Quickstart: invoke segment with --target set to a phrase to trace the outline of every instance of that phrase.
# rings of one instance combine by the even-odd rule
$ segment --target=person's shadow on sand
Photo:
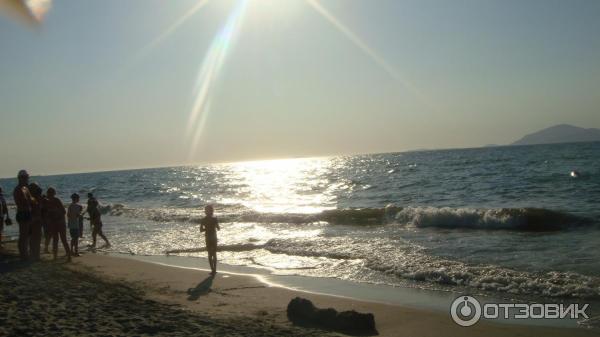
[[[188,300],[191,301],[195,301],[201,296],[208,294],[211,290],[212,283],[214,278],[214,275],[210,275],[196,286],[195,288],[189,288],[187,292],[189,296],[188,295]]]

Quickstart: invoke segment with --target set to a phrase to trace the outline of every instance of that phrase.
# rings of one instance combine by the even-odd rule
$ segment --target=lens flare
[[[211,99],[214,95],[215,85],[221,72],[227,56],[235,39],[239,34],[241,25],[247,11],[248,4],[253,0],[238,0],[226,23],[213,39],[204,57],[198,72],[196,84],[193,91],[194,98],[187,124],[185,135],[189,145],[188,162],[193,160],[202,137],[205,125],[211,109]],[[348,27],[333,15],[316,0],[306,0],[310,6],[330,23],[364,53],[394,79],[399,82],[425,105],[432,110],[436,110],[420,91],[398,71]],[[207,4],[210,0],[200,0],[163,32],[139,51],[137,59],[153,49],[183,24],[199,10]]]
[[[229,50],[233,42],[239,33],[241,25],[249,0],[240,0],[230,15],[225,25],[213,40],[200,68],[197,79],[195,90],[195,100],[189,117],[187,129],[187,138],[190,139],[190,147],[188,159],[192,160],[199,143],[210,108],[210,98],[214,89],[215,83],[220,73]]]
[[[52,6],[52,0],[0,0],[0,12],[21,22],[31,26],[37,27],[43,20],[45,16]]]
[[[417,98],[430,109],[438,110],[429,102],[419,89],[413,85],[409,80],[394,67],[390,64],[372,48],[367,44],[355,33],[332,14],[316,0],[307,0],[307,3],[318,13],[322,16],[347,38],[357,47],[374,61],[379,66],[393,78],[399,82]]]
[[[42,21],[49,10],[52,4],[51,0],[27,0],[26,3],[30,10],[32,15],[35,17],[38,22]]]
[[[175,31],[199,10],[205,6],[210,0],[201,0],[192,7],[163,32],[145,46],[139,51],[134,59],[138,59],[142,57],[154,48]]]

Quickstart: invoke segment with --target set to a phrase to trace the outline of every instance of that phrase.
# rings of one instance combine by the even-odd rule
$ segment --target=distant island
[[[553,126],[525,136],[510,145],[524,145],[543,144],[558,143],[581,142],[585,142],[600,141],[600,129],[592,128],[582,128],[566,124],[562,124]]]

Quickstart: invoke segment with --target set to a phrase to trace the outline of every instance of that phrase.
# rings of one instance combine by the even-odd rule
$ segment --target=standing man
[[[18,171],[18,185],[14,188],[13,195],[14,200],[17,210],[16,216],[15,217],[19,227],[19,232],[18,245],[20,257],[23,260],[28,260],[30,227],[32,219],[32,198],[28,187],[29,181],[29,173],[25,170]]]
[[[3,193],[1,186],[0,189],[0,249],[2,246],[2,233],[5,222],[7,226],[11,224],[11,220],[9,214],[8,209]]]

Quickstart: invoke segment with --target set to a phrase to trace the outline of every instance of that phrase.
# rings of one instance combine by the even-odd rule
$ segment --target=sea
[[[84,205],[86,192],[93,192],[102,205],[104,229],[112,244],[109,252],[140,256],[176,255],[194,259],[205,256],[204,239],[198,228],[205,204],[213,204],[221,227],[218,233],[220,247],[219,262],[230,265],[256,267],[273,274],[331,278],[361,283],[491,295],[502,298],[553,301],[600,301],[600,142],[525,146],[508,146],[273,160],[31,177],[43,187],[54,186],[66,205],[72,192],[81,193]],[[16,179],[1,179],[0,184],[8,192],[14,187]],[[7,227],[6,233],[13,236],[17,226]]]

